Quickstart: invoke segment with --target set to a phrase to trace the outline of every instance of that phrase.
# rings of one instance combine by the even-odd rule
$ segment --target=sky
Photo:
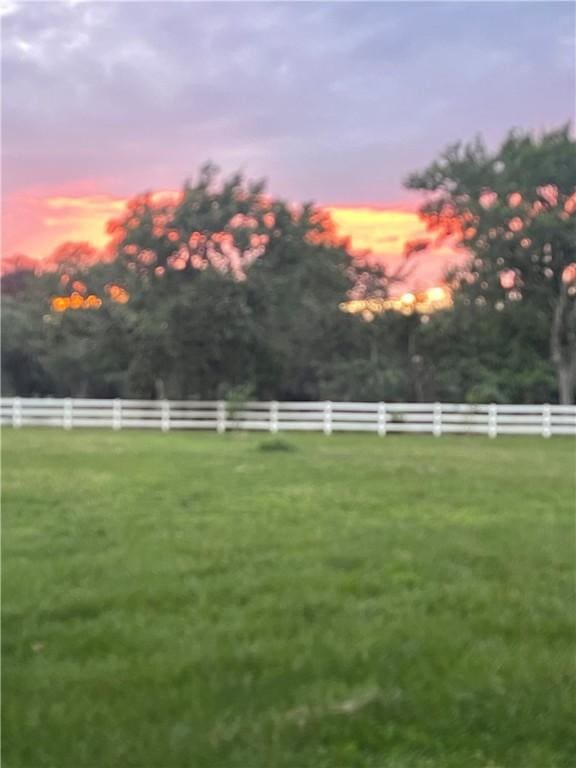
[[[576,6],[569,2],[216,2],[5,2],[2,6],[2,114],[3,256],[18,252],[41,258],[64,240],[89,240],[99,246],[105,243],[105,221],[119,214],[127,198],[143,190],[176,189],[208,159],[230,174],[239,168],[251,177],[267,177],[269,193],[295,201],[312,200],[329,208],[341,229],[358,248],[369,247],[389,263],[400,258],[404,242],[423,234],[416,212],[420,198],[402,186],[407,173],[426,167],[447,144],[481,135],[494,148],[512,127],[541,132],[565,123],[574,116]],[[436,282],[454,254],[442,248],[418,269],[415,279],[425,283]]]

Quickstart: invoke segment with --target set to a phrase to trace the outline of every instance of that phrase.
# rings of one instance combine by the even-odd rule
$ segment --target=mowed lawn
[[[575,554],[575,443],[570,439],[341,435],[289,435],[290,451],[272,450],[266,435],[42,430],[24,429],[3,434],[3,720],[3,768],[575,768],[574,728]]]

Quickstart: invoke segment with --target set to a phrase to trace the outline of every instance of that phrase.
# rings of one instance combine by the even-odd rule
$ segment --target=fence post
[[[551,438],[551,409],[549,404],[544,404],[543,407],[542,418],[543,416],[542,431],[542,436],[545,438]]]
[[[170,430],[170,403],[167,399],[163,399],[161,403],[161,431],[166,432]]]
[[[442,435],[442,406],[440,402],[436,402],[434,405],[433,414],[433,434],[436,438]]]
[[[331,401],[325,401],[324,410],[324,424],[323,428],[324,434],[328,435],[332,435],[332,405]]]
[[[220,400],[217,404],[217,432],[221,434],[226,431],[226,405],[225,401]]]
[[[381,401],[378,405],[378,435],[382,436],[386,435],[387,431],[387,420],[386,403]]]
[[[120,430],[122,425],[122,405],[120,399],[117,398],[113,400],[112,426],[114,430]]]
[[[493,403],[489,405],[488,431],[488,435],[491,439],[497,437],[498,432],[497,417],[497,405]]]
[[[66,430],[70,430],[73,425],[73,404],[71,398],[65,398],[63,406],[63,428]]]
[[[12,410],[12,422],[13,428],[20,428],[22,425],[22,406],[20,397],[16,397],[13,399]]]
[[[272,401],[270,404],[270,433],[277,433],[279,428],[278,423],[278,419],[279,405],[277,401]]]

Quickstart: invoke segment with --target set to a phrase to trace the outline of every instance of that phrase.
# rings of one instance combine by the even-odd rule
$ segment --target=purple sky
[[[3,183],[9,222],[21,219],[15,211],[23,195],[99,193],[124,197],[147,188],[174,188],[209,158],[229,173],[239,167],[252,176],[266,176],[271,192],[293,199],[314,199],[326,205],[396,205],[413,197],[402,188],[402,178],[427,164],[448,143],[480,133],[493,145],[512,127],[546,129],[568,121],[574,113],[575,5],[555,2],[330,2],[211,2],[7,2],[3,6]]]

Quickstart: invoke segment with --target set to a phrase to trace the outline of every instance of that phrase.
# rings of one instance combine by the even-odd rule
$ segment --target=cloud
[[[108,195],[102,194],[96,195],[79,197],[63,196],[47,197],[44,202],[47,208],[62,210],[81,210],[100,215],[113,211],[120,211],[125,207],[126,200],[120,198],[116,199]]]
[[[142,188],[175,186],[209,157],[230,171],[242,166],[250,175],[270,177],[273,192],[295,199],[315,198],[326,204],[346,200],[371,204],[402,196],[402,180],[408,172],[428,163],[447,143],[482,132],[495,142],[513,125],[532,127],[563,122],[568,118],[574,83],[573,70],[559,64],[558,40],[568,39],[574,16],[568,4],[372,3],[284,3],[48,2],[15,5],[3,18],[4,140],[4,186],[9,195],[41,182],[53,188],[88,177],[99,179],[100,187],[120,196]]]
[[[0,18],[6,17],[16,13],[22,5],[12,0],[1,0],[0,5]]]

